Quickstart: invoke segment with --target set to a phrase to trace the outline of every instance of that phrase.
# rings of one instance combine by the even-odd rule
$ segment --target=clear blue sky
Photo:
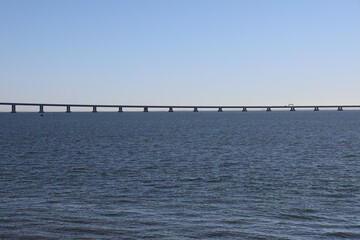
[[[279,104],[360,104],[360,0],[161,0],[0,0],[0,101],[63,103],[112,104],[236,105]]]

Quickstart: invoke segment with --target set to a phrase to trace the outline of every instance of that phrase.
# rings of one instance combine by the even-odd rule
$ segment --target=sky
[[[87,104],[111,104],[178,105],[275,105],[360,104],[360,0],[179,0],[0,0],[0,102],[72,103]]]

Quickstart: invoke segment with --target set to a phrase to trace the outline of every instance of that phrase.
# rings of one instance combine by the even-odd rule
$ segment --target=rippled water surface
[[[8,239],[189,239],[360,239],[360,111],[274,112],[204,112],[194,113],[190,112],[110,113],[45,113],[43,117],[34,113],[0,114],[0,238]]]

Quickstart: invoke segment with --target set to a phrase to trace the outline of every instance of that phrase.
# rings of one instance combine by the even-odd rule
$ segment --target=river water
[[[45,113],[42,117],[35,113],[0,114],[0,239],[8,239],[302,239],[360,239],[360,111],[337,111],[255,112],[212,112],[88,113]]]

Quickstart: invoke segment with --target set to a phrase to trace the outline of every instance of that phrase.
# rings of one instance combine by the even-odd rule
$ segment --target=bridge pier
[[[296,111],[295,108],[296,107],[291,107],[290,111]]]
[[[196,107],[195,106],[193,112],[198,112],[198,108]]]
[[[268,112],[272,111],[270,107],[269,108],[268,106],[266,111]]]
[[[173,107],[169,107],[168,113],[169,112],[174,112],[173,109]]]
[[[14,104],[11,105],[12,107],[11,113],[16,113],[16,105]]]
[[[93,111],[91,112],[96,113],[97,113],[97,107],[95,106],[93,106]]]
[[[143,112],[148,112],[148,107],[144,107]]]
[[[66,113],[71,113],[71,108],[70,110],[71,106],[69,105],[67,105],[66,108]]]
[[[243,107],[242,112],[247,112],[247,108],[245,107]]]
[[[338,107],[337,111],[343,111],[343,107]]]
[[[39,105],[39,113],[44,113],[44,106],[43,105]]]
[[[120,106],[118,112],[123,112],[122,106],[121,108]]]
[[[223,110],[220,106],[220,108],[218,108],[218,112],[223,112]]]
[[[319,107],[315,107],[314,110],[315,111],[319,111]]]

